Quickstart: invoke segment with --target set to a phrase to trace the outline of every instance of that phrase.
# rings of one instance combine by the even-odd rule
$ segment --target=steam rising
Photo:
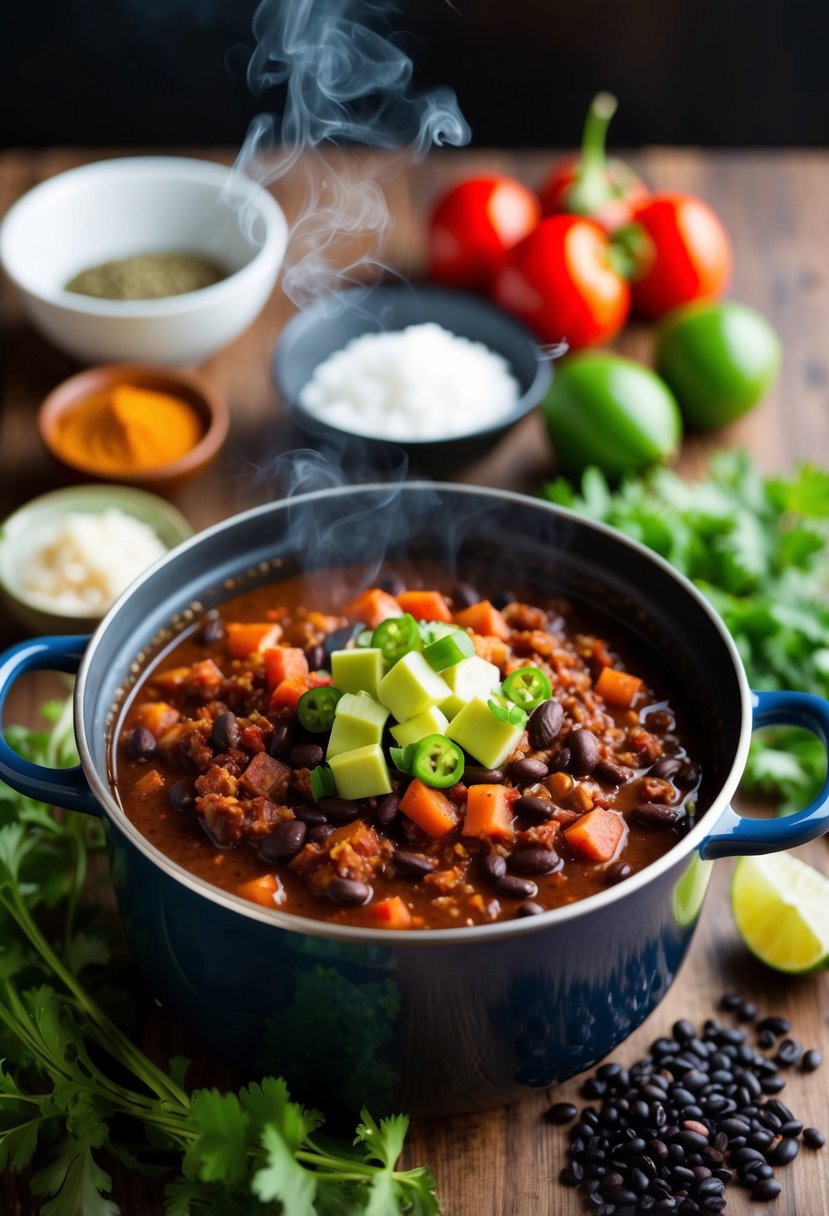
[[[280,91],[280,113],[261,113],[251,123],[234,169],[266,186],[292,171],[304,177],[305,197],[301,213],[292,230],[282,279],[284,292],[299,308],[340,286],[361,281],[367,266],[379,265],[374,259],[389,225],[389,214],[379,177],[390,169],[387,160],[371,166],[371,173],[360,178],[348,164],[335,164],[321,152],[346,142],[381,149],[405,149],[412,158],[422,157],[433,145],[466,143],[471,135],[451,89],[441,88],[419,93],[413,86],[413,62],[390,35],[388,18],[396,9],[391,0],[261,0],[252,24],[257,45],[248,65],[248,85],[256,97]],[[372,251],[344,266],[343,250],[359,237]]]

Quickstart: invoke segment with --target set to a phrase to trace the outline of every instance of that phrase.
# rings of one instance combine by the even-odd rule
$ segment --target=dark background
[[[532,146],[573,144],[590,98],[599,88],[610,88],[621,99],[611,142],[628,147],[648,143],[761,146],[829,144],[829,3],[825,0],[452,0],[401,0],[394,28],[409,31],[404,43],[415,61],[417,85],[448,84],[455,89],[477,145]],[[251,116],[266,107],[249,94],[244,69],[252,46],[251,19],[258,0],[0,0],[0,141],[4,146],[65,144],[100,145],[234,144],[240,142]]]

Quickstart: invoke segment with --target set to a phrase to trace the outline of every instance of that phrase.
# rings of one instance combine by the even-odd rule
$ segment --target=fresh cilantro
[[[88,817],[68,813],[59,819],[46,807],[0,786],[0,1170],[20,1171],[33,1166],[32,1193],[42,1198],[41,1216],[119,1216],[110,1178],[101,1162],[108,1156],[149,1175],[178,1174],[164,1189],[168,1216],[249,1216],[254,1210],[265,1216],[404,1216],[433,1216],[440,1213],[428,1170],[396,1168],[409,1122],[403,1115],[376,1123],[364,1109],[353,1147],[317,1138],[323,1116],[291,1101],[286,1081],[269,1076],[234,1093],[184,1088],[187,1061],[176,1056],[166,1072],[149,1059],[77,976],[107,964],[112,944],[81,903],[88,859],[103,846],[100,825]],[[71,707],[52,702],[43,712],[53,729],[44,731],[7,730],[11,744],[33,761],[52,766],[77,763],[71,728]],[[47,924],[62,923],[62,939],[54,943],[39,922],[45,911]]]
[[[696,584],[720,614],[738,646],[751,685],[758,690],[794,688],[829,698],[829,472],[804,463],[790,478],[764,477],[745,451],[724,451],[713,456],[708,477],[689,484],[665,468],[625,482],[614,491],[596,468],[586,470],[579,490],[562,478],[545,485],[545,498],[615,527],[659,553]],[[755,735],[742,783],[743,790],[780,799],[782,813],[798,809],[815,796],[826,773],[826,752],[817,738],[791,727]]]

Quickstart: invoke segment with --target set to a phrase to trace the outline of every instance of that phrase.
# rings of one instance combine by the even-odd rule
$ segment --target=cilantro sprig
[[[543,488],[545,498],[613,526],[656,551],[695,583],[718,611],[737,644],[752,686],[761,690],[791,688],[829,697],[829,472],[805,463],[790,477],[764,477],[746,451],[732,450],[714,454],[707,477],[688,484],[670,470],[659,469],[641,478],[630,478],[614,491],[598,469],[587,469],[578,490],[561,478]],[[800,808],[815,795],[827,768],[824,748],[814,737],[793,728],[775,728],[755,734],[742,785],[746,790],[779,798],[782,813]]]
[[[219,1211],[224,1216],[341,1214],[440,1216],[432,1178],[427,1168],[397,1169],[409,1123],[405,1115],[375,1121],[364,1109],[351,1147],[322,1136],[322,1115],[291,1101],[284,1079],[269,1077],[234,1092],[185,1087],[187,1060],[172,1059],[167,1072],[150,1060],[92,994],[82,972],[109,959],[111,942],[81,901],[88,861],[103,845],[100,825],[86,816],[68,814],[57,820],[48,808],[0,785],[0,1070],[0,1170],[34,1169],[29,1187],[42,1201],[41,1216],[117,1216],[119,1208],[111,1197],[112,1181],[102,1162],[113,1157],[134,1171],[173,1177],[164,1190],[168,1216],[194,1216]],[[70,707],[57,703],[45,708],[54,728],[40,732],[11,728],[6,737],[29,759],[51,765],[76,763]]]

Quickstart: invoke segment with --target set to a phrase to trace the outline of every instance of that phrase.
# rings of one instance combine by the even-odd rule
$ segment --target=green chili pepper
[[[412,770],[412,763],[417,744],[409,744],[404,747],[399,747],[393,746],[389,748],[389,756],[393,765],[398,772],[405,773],[410,773]]]
[[[440,672],[473,655],[474,651],[474,644],[468,634],[459,630],[438,639],[426,646],[423,653],[426,660],[434,670]]]
[[[412,763],[412,773],[425,784],[439,788],[449,787],[459,781],[464,771],[464,754],[458,745],[441,734],[432,734],[419,741],[415,747]]]
[[[315,801],[319,801],[321,798],[336,795],[336,786],[332,770],[326,765],[322,765],[313,769],[310,774],[310,786],[312,795]]]
[[[297,705],[297,717],[302,727],[314,733],[322,733],[330,731],[334,721],[336,706],[342,695],[335,687],[326,685],[308,690],[300,698]]]
[[[530,711],[551,697],[552,690],[550,681],[546,674],[535,666],[525,666],[514,671],[503,681],[502,690],[506,697],[524,710]]]
[[[372,635],[372,647],[380,649],[385,659],[391,666],[411,651],[418,651],[422,649],[422,640],[418,622],[409,613],[399,617],[386,619],[379,624]]]

